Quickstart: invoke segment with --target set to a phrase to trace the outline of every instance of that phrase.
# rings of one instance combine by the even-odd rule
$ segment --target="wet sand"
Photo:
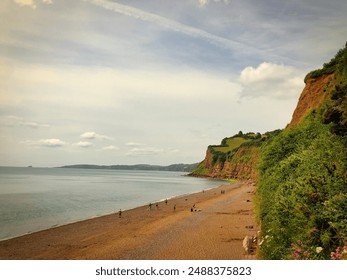
[[[152,204],[151,208],[144,206],[122,212],[120,218],[118,213],[112,214],[34,233],[0,242],[0,259],[51,259],[55,260],[60,259],[101,259],[144,260],[161,259],[165,260],[240,259],[256,259],[256,253],[246,254],[242,246],[243,239],[246,235],[254,236],[258,230],[252,208],[253,194],[255,187],[252,183],[238,183],[223,186],[210,190],[168,200],[167,204],[163,202]]]

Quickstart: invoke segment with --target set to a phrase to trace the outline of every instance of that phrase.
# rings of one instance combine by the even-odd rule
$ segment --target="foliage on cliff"
[[[347,71],[346,67],[347,61],[346,47],[339,50],[335,57],[331,59],[329,63],[324,63],[322,68],[312,71],[306,75],[304,82],[305,80],[305,82],[309,79],[317,78],[327,74],[338,73],[345,76],[347,75]]]
[[[220,145],[210,145],[207,150],[205,158],[191,174],[194,176],[202,176],[223,178],[242,179],[255,179],[257,174],[257,167],[260,155],[260,145],[268,138],[271,133],[263,134],[250,132],[245,134],[240,131],[239,133],[231,137],[224,138]]]
[[[323,79],[326,74],[334,74],[334,78],[326,89],[328,96],[319,107],[308,111],[306,116],[297,126],[288,128],[283,131],[263,145],[259,172],[257,196],[257,208],[262,230],[261,256],[266,259],[325,259],[336,258],[336,252],[347,243],[347,98],[347,49],[344,48],[328,63],[322,69],[309,73],[306,79]]]

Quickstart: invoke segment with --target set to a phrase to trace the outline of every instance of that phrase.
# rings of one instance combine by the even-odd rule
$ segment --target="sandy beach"
[[[161,259],[165,260],[240,259],[256,259],[256,251],[246,254],[242,244],[244,236],[255,236],[258,229],[253,212],[253,198],[255,187],[252,183],[239,183],[225,185],[206,191],[171,199],[166,202],[153,203],[150,210],[149,205],[114,214],[74,223],[34,233],[0,242],[0,259],[37,259],[56,259],[101,259],[146,260]]]

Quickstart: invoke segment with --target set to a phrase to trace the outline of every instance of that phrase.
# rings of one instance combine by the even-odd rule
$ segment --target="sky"
[[[232,136],[240,131],[262,133],[285,127],[289,123],[303,87],[305,75],[331,59],[347,40],[347,1],[341,0],[177,0],[0,0],[0,166],[29,166],[51,167],[73,164],[136,164],[141,163],[167,165],[175,163],[194,163],[203,160],[208,145],[220,143],[223,138]]]

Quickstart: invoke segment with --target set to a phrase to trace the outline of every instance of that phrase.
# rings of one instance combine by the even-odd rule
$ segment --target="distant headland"
[[[185,164],[179,163],[181,164],[174,164],[166,166],[156,165],[145,164],[127,165],[97,165],[85,164],[67,165],[59,167],[60,168],[68,168],[89,169],[98,169],[119,170],[128,170],[161,171],[166,171],[187,172],[192,172],[198,165],[198,163],[189,164]]]

